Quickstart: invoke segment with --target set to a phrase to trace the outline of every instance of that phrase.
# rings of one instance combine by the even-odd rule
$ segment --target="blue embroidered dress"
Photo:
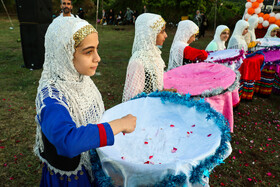
[[[67,157],[72,158],[88,150],[100,147],[100,142],[106,139],[107,145],[114,145],[114,136],[111,128],[108,123],[99,124],[99,125],[94,124],[90,124],[76,128],[76,125],[72,119],[70,115],[68,110],[55,99],[47,98],[44,101],[46,106],[42,109],[39,123],[41,127],[42,132],[46,137],[55,147],[58,155]],[[72,175],[69,177],[65,176],[61,176],[58,172],[56,175],[53,171],[49,170],[46,164],[44,164],[42,175],[41,186],[94,186],[94,183],[91,183],[90,176],[83,166],[82,169],[77,175]],[[103,127],[105,129],[105,133],[99,129]]]

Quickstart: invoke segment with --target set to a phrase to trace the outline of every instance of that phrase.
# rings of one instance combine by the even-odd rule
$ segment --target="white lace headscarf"
[[[225,43],[226,42],[221,40],[221,36],[222,32],[223,32],[228,30],[229,32],[229,28],[225,25],[219,25],[216,29],[215,33],[214,38],[208,45],[206,48],[206,51],[212,51],[209,49],[212,43],[215,43],[217,46],[217,51],[221,50],[225,50],[226,48]]]
[[[248,48],[247,44],[245,40],[245,36],[242,35],[243,31],[247,28],[249,27],[249,23],[247,21],[243,20],[240,20],[236,23],[234,31],[229,41],[228,48],[229,49],[241,49],[243,48],[245,52],[246,50],[247,52]]]
[[[76,127],[85,126],[90,123],[94,124],[98,123],[104,111],[104,104],[100,93],[94,83],[89,76],[79,74],[74,66],[73,62],[75,47],[88,35],[97,31],[88,23],[88,22],[79,18],[71,17],[57,17],[50,25],[45,36],[45,60],[42,73],[37,92],[36,103],[36,110],[39,122],[42,109],[45,108],[44,99],[49,97],[56,100],[68,110],[73,120],[76,124]],[[41,137],[41,131],[39,123],[38,125],[36,139],[36,145],[34,150],[41,160],[47,164],[49,168],[61,174],[65,174],[68,176],[75,174],[81,169],[81,165],[84,165],[87,170],[91,171],[91,167],[89,153],[85,152],[81,154],[81,160],[77,169],[72,172],[61,171],[51,166],[47,161],[40,157],[39,150],[44,149]],[[77,43],[77,39],[74,40],[74,34],[78,35],[79,43]]]
[[[198,33],[199,31],[199,27],[192,21],[188,20],[184,20],[179,22],[177,30],[175,35],[173,41],[170,51],[169,59],[168,70],[170,70],[172,69],[183,65],[184,51],[185,47],[189,45],[187,42],[191,37],[193,35]]]
[[[160,49],[156,46],[156,42],[157,36],[165,25],[166,23],[163,18],[159,15],[150,13],[145,13],[137,17],[135,24],[135,34],[132,52],[132,56],[129,61],[128,65],[124,89],[122,101],[125,102],[142,92],[150,93],[150,92],[163,89],[163,76],[165,64],[161,57],[161,53]]]
[[[248,32],[250,35],[250,39],[251,43],[252,41],[256,41],[255,29],[257,28],[258,24],[258,17],[256,16],[252,16],[248,19],[249,27]]]
[[[263,37],[265,38],[279,38],[275,35],[274,37],[271,36],[271,31],[278,29],[279,29],[278,25],[274,24],[271,24],[268,29],[265,36]]]

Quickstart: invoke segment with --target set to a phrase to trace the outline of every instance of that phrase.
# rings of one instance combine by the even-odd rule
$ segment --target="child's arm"
[[[49,141],[54,145],[56,149],[58,154],[64,156],[71,158],[75,157],[81,153],[91,149],[114,144],[114,135],[122,131],[127,132],[131,132],[134,130],[136,122],[136,118],[132,116],[128,116],[121,119],[117,120],[117,124],[113,124],[112,128],[109,123],[97,124],[90,124],[77,128],[75,123],[72,119],[70,115],[68,110],[62,105],[58,103],[52,103],[43,108],[41,112],[41,118],[40,123],[42,131]],[[117,127],[117,129],[114,128]]]
[[[114,135],[115,135],[121,132],[125,133],[129,133],[133,132],[136,126],[136,117],[130,114],[127,114],[129,115],[123,117],[120,119],[114,120],[110,122],[109,123],[112,129]]]
[[[207,59],[208,55],[206,51],[205,50],[201,50],[187,46],[184,50],[184,58],[189,60],[194,61],[198,59],[199,60],[203,60]]]

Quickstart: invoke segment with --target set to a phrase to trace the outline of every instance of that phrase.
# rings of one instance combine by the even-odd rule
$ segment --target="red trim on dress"
[[[106,131],[103,124],[97,124],[99,130],[100,142],[100,147],[106,146],[107,144],[107,138]]]

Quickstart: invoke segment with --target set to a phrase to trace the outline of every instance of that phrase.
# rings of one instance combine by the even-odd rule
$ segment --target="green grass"
[[[21,43],[16,41],[20,38],[19,25],[17,20],[13,19],[15,26],[14,30],[9,30],[9,21],[5,18],[0,18],[0,132],[0,186],[38,186],[40,182],[41,172],[41,166],[39,161],[33,154],[33,146],[35,138],[35,132],[36,126],[34,121],[35,111],[35,98],[39,79],[41,74],[41,70],[32,70],[20,67],[24,64],[22,56]],[[275,186],[280,185],[279,153],[280,137],[279,133],[280,129],[280,96],[272,95],[268,98],[262,98],[255,95],[252,102],[241,102],[238,110],[234,112],[235,127],[232,136],[232,145],[233,151],[229,158],[225,160],[225,163],[215,168],[211,175],[210,180],[211,186],[218,186],[223,185],[236,187],[237,186]],[[124,84],[127,64],[131,55],[131,51],[134,35],[134,26],[122,26],[123,30],[116,31],[114,26],[98,26],[100,46],[99,52],[102,60],[97,70],[102,74],[92,78],[102,94],[107,109],[120,103]],[[165,62],[168,62],[169,50],[176,30],[167,29],[168,37],[164,45],[162,56]],[[206,37],[197,41],[191,46],[203,49],[209,43],[213,36],[213,32],[206,32]]]

